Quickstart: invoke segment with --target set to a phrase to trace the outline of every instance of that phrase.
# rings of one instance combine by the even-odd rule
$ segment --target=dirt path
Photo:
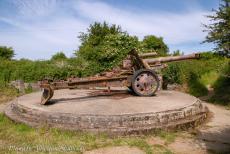
[[[175,141],[172,143],[168,145],[168,148],[174,152],[180,154],[187,154],[188,152],[192,154],[196,154],[217,153],[230,153],[230,110],[226,110],[224,107],[207,103],[204,104],[207,105],[209,109],[212,113],[212,117],[209,122],[208,122],[203,126],[202,127],[197,129],[197,135],[194,137],[177,137]]]
[[[145,153],[141,150],[137,148],[133,147],[132,148],[127,146],[119,146],[117,147],[109,147],[101,148],[94,150],[85,152],[84,154],[143,154]]]
[[[230,110],[228,110],[221,106],[209,104],[210,103],[205,103],[213,114],[211,121],[206,124],[205,127],[200,128],[199,130],[198,139],[204,144],[203,146],[211,151],[215,151],[227,153],[228,151],[230,154]]]

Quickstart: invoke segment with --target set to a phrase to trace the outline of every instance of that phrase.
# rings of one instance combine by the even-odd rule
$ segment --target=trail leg
[[[41,103],[43,105],[47,103],[53,96],[54,92],[53,88],[49,85],[45,86],[42,94]]]

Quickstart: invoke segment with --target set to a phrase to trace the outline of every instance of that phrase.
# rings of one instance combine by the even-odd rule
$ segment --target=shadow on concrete
[[[205,149],[207,149],[208,153],[212,153],[217,154],[215,153],[222,154],[229,154],[230,152],[230,126],[223,128],[222,130],[218,129],[212,129],[212,128],[205,130],[201,130],[198,134],[197,139],[201,142],[201,146],[204,146]],[[225,119],[228,120],[230,119]]]
[[[106,97],[106,98],[117,99],[121,99],[129,97],[134,95],[133,94],[131,91],[123,90],[112,90],[109,92],[108,92],[104,90],[99,90],[101,91],[95,90],[97,91],[89,92],[87,96],[80,97],[68,98],[52,99],[48,101],[45,105],[49,106],[50,105],[56,104],[57,103],[61,103],[66,101],[81,100],[81,101],[84,100],[92,99],[97,98],[102,98],[102,99]]]

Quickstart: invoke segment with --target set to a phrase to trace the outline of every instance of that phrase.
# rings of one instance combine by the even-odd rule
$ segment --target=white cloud
[[[5,22],[14,26],[17,27],[17,31],[7,32],[1,31],[0,44],[11,46],[15,49],[17,53],[16,57],[19,58],[25,57],[35,59],[45,59],[49,58],[56,52],[61,50],[66,52],[69,57],[74,51],[78,47],[79,43],[77,36],[79,31],[84,31],[88,24],[84,23],[84,22],[73,19],[69,19],[58,19],[54,21],[50,22],[43,23],[31,25],[32,24],[22,23],[12,20],[5,20]],[[33,54],[30,53],[33,52]]]
[[[45,7],[47,1],[43,1],[39,3],[33,3],[38,1],[20,1],[14,1],[18,9],[20,16],[6,17],[0,17],[0,22],[3,22],[15,28],[4,30],[6,29],[0,30],[0,45],[4,45],[11,46],[15,49],[16,53],[16,58],[21,58],[23,57],[35,59],[47,59],[51,57],[54,53],[62,50],[69,56],[73,55],[74,50],[79,46],[79,42],[77,37],[78,33],[85,30],[89,23],[86,22],[80,19],[76,18],[71,15],[67,15],[55,14],[49,15],[50,11],[61,13],[61,10],[58,5],[53,4],[55,1],[50,1],[55,7],[52,7],[52,11],[48,9],[51,7]],[[45,5],[42,3],[45,2]],[[32,10],[36,9],[36,11]]]
[[[174,47],[183,47],[192,42],[196,42],[197,44],[202,41],[205,35],[202,31],[201,23],[207,23],[206,15],[210,13],[199,9],[191,11],[191,10],[184,14],[164,12],[145,11],[141,12],[137,12],[129,10],[123,10],[120,8],[116,8],[103,2],[83,1],[67,1],[49,0],[45,1],[31,0],[12,0],[14,6],[16,6],[18,13],[15,15],[0,16],[0,22],[3,22],[15,28],[9,29],[11,28],[0,30],[0,45],[6,45],[11,46],[16,50],[17,58],[46,59],[50,58],[52,54],[63,49],[68,56],[72,55],[73,51],[77,48],[80,43],[77,37],[79,33],[86,30],[90,23],[97,21],[108,21],[109,23],[121,25],[123,29],[132,35],[136,35],[140,38],[142,38],[146,35],[154,34],[155,35],[164,37],[164,39],[174,51]],[[64,5],[59,2],[64,2]]]
[[[28,18],[38,17],[42,17],[47,16],[55,12],[58,6],[58,1],[56,0],[41,0],[43,1],[35,0],[13,0],[12,3],[18,10],[18,15],[22,17]]]
[[[164,37],[166,42],[170,44],[177,44],[195,41],[195,42],[203,40],[205,33],[202,32],[202,23],[207,23],[207,18],[204,16],[210,13],[205,11],[199,10],[194,10],[183,14],[179,14],[166,12],[147,12],[143,11],[143,13],[130,11],[126,10],[122,10],[111,6],[101,2],[94,2],[78,1],[75,8],[81,15],[86,17],[90,20],[101,21],[107,21],[111,23],[119,24],[123,29],[128,31],[131,34],[139,36],[141,38],[146,35],[152,34]]]

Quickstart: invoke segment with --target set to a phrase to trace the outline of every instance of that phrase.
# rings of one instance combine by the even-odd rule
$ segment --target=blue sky
[[[130,35],[136,35],[141,40],[144,36],[152,34],[158,36],[162,36],[169,47],[171,52],[178,49],[186,53],[211,50],[214,46],[211,44],[201,44],[207,34],[203,32],[202,23],[209,23],[208,19],[204,16],[211,14],[212,8],[218,8],[220,0],[93,0],[19,0],[0,0],[0,46],[9,46],[13,47],[16,53],[15,58],[44,59],[48,59],[54,54],[59,51],[63,51],[68,56],[72,56],[75,50],[79,47],[80,43],[77,37],[80,32],[85,32],[88,26],[95,21],[101,22],[106,21],[111,24],[116,24],[121,26],[123,30],[127,31]]]

